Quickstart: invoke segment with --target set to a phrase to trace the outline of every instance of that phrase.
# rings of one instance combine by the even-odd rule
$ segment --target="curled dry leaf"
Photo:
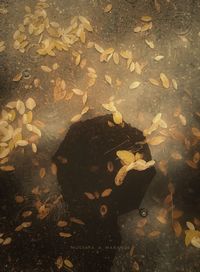
[[[196,163],[195,163],[191,160],[186,160],[187,165],[192,168],[194,169],[198,169],[198,167]]]
[[[199,152],[195,152],[195,153],[193,157],[193,161],[196,165],[200,160],[200,153]]]
[[[129,87],[131,89],[135,89],[139,87],[141,83],[142,82],[136,81],[132,83]]]
[[[104,9],[104,12],[107,13],[111,11],[112,9],[112,4],[108,4]]]
[[[14,82],[16,82],[20,81],[22,77],[22,73],[20,71],[20,73],[16,75],[13,79]]]
[[[161,73],[160,76],[161,81],[164,88],[168,89],[170,85],[169,80],[165,74],[163,73]]]
[[[188,229],[193,230],[195,230],[195,225],[194,227],[193,223],[189,222],[188,220],[186,223],[186,227],[187,225]]]
[[[112,173],[114,169],[114,166],[112,162],[110,161],[108,161],[107,166],[108,171]]]
[[[37,147],[35,143],[32,143],[31,147],[32,145],[32,149],[33,153],[37,153]]]
[[[167,210],[165,209],[161,209],[159,212],[158,216],[155,218],[162,224],[166,224],[167,222],[166,215],[167,217]]]
[[[112,190],[113,189],[109,188],[105,190],[104,190],[101,195],[101,197],[106,197],[110,196],[111,192],[112,194]]]
[[[10,172],[15,170],[15,167],[11,165],[8,165],[4,166],[0,166],[0,170],[7,172]]]
[[[128,165],[135,161],[135,157],[133,153],[129,151],[125,150],[120,150],[116,152],[117,157],[125,164]]]
[[[183,158],[181,154],[177,151],[175,151],[171,153],[171,157],[175,160],[182,160]]]

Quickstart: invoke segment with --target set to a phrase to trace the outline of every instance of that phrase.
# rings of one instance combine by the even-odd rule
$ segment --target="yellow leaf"
[[[127,166],[123,166],[118,172],[115,178],[115,184],[118,186],[122,185],[123,182],[127,174]]]
[[[169,84],[169,79],[167,77],[164,73],[161,73],[160,76],[160,78],[162,82],[163,87],[167,89],[169,88],[170,82]]]
[[[135,157],[134,154],[126,150],[118,150],[120,151],[116,151],[118,152],[116,153],[119,159],[122,160],[123,163],[127,165],[128,165],[135,161]]]
[[[154,146],[158,145],[162,143],[166,140],[166,137],[162,136],[156,136],[148,140],[148,142],[150,145],[154,145]]]
[[[119,112],[117,111],[113,113],[113,119],[114,123],[119,125],[120,124],[123,122],[122,114]]]

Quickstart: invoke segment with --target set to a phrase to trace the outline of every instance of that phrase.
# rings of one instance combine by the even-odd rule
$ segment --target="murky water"
[[[91,0],[65,1],[61,0],[36,2],[30,0],[10,1],[0,2],[1,41],[6,43],[0,45],[0,87],[0,101],[3,119],[15,129],[22,128],[22,138],[29,141],[26,147],[14,146],[8,157],[8,162],[1,160],[0,187],[0,265],[1,271],[63,271],[178,271],[199,271],[199,246],[200,208],[199,161],[200,157],[199,98],[199,23],[200,1],[143,1],[129,0],[117,1]],[[145,171],[130,171],[122,186],[117,187],[114,182],[117,173],[122,165],[115,153],[119,150],[127,150],[147,154],[146,160],[155,159],[155,174],[152,167]],[[20,100],[24,102],[30,97],[36,101],[36,106],[32,111],[33,118],[30,123],[41,131],[41,135],[31,132],[19,111],[23,110],[19,105],[14,107],[16,117],[6,115],[12,111],[5,106],[8,102]],[[45,38],[50,45],[53,40],[65,41],[70,38],[71,45],[67,51],[61,50],[62,44],[42,55],[37,50],[45,48]],[[149,149],[135,150],[133,145],[135,134],[131,127],[146,135]],[[187,227],[186,222],[191,222],[198,231],[193,235],[197,241],[195,247],[191,237],[188,246],[185,240]],[[84,16],[89,22],[83,32],[80,19],[72,19],[76,16]],[[123,123],[117,124],[113,115],[117,113],[127,124],[123,129]],[[139,207],[148,209],[148,215],[144,219],[138,212]],[[30,16],[36,9],[43,10],[37,19]],[[149,129],[160,112],[160,118],[151,133]],[[100,197],[105,189],[112,189],[112,193],[106,197]],[[2,142],[4,131],[1,124],[1,153],[6,148]],[[116,110],[106,110],[102,103],[114,106]],[[18,51],[23,41],[28,41],[24,51]],[[8,165],[13,167],[12,171],[5,171]],[[101,130],[101,117],[105,124]],[[25,17],[30,17],[28,22],[24,23]],[[129,88],[133,82],[137,87]],[[38,149],[34,152],[33,142]],[[41,28],[41,34],[34,33]],[[7,238],[12,239],[4,245]],[[21,34],[15,32],[21,28]],[[76,30],[66,29],[70,26]],[[31,110],[26,107],[26,113]],[[18,79],[13,81],[16,74]],[[21,227],[24,222],[29,223]],[[75,119],[76,124],[71,126]]]

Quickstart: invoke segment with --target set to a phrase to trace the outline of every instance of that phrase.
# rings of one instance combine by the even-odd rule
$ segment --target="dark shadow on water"
[[[0,172],[0,233],[3,233],[3,237],[12,237],[12,244],[0,248],[0,272],[62,272],[66,271],[81,272],[110,272],[117,249],[121,243],[121,238],[117,221],[119,215],[138,209],[146,191],[155,173],[154,167],[143,172],[130,171],[125,180],[123,185],[117,187],[114,183],[115,176],[122,165],[116,155],[116,150],[130,150],[134,153],[138,152],[143,154],[146,161],[151,160],[151,155],[148,146],[136,143],[144,140],[142,132],[125,123],[124,127],[116,125],[112,127],[108,127],[108,121],[112,121],[112,115],[106,115],[72,125],[63,141],[52,159],[58,166],[57,178],[64,200],[62,209],[56,208],[43,220],[38,218],[38,213],[35,207],[36,201],[41,200],[43,204],[53,195],[59,195],[58,191],[51,191],[47,194],[34,197],[30,195],[25,195],[26,201],[21,204],[16,204],[14,196],[23,193],[23,187],[26,182],[30,182],[30,193],[33,187],[38,186],[31,177],[25,180],[20,180],[15,177],[15,173],[8,173]],[[55,261],[59,256],[70,259],[74,265],[72,270],[63,269],[58,270],[55,265]],[[31,221],[31,227],[18,232],[14,229],[25,221]],[[22,212],[26,210],[32,210],[33,214],[30,218],[22,218]],[[59,219],[68,221],[67,227],[62,228],[57,226]],[[113,189],[109,197],[101,197],[102,192],[109,188]],[[59,232],[68,232],[73,235],[69,238],[63,238],[59,236]],[[70,222],[72,217],[82,220],[85,225]],[[92,201],[85,196],[85,191],[96,196]],[[102,207],[107,209],[107,214],[101,215]],[[110,161],[110,172],[106,167]],[[43,184],[40,179],[39,187]]]
[[[136,171],[130,171],[122,186],[115,186],[114,181],[115,177],[121,166],[121,162],[117,158],[116,151],[121,150],[130,150],[134,153],[138,152],[143,154],[146,161],[152,160],[149,148],[147,144],[140,144],[144,139],[142,132],[125,123],[123,127],[116,125],[112,127],[108,127],[108,121],[112,121],[112,115],[106,115],[72,125],[60,146],[53,159],[58,168],[57,178],[62,190],[63,195],[70,212],[70,216],[78,218],[84,221],[85,225],[81,227],[77,225],[73,236],[70,240],[71,257],[72,255],[77,268],[73,271],[110,271],[117,248],[121,243],[121,239],[117,222],[118,216],[138,208],[151,181],[155,173],[155,169],[151,168],[145,171],[140,172]],[[108,188],[112,188],[112,193],[107,197],[101,197],[102,192]],[[91,193],[96,198],[91,200],[83,193]],[[107,213],[104,215],[100,212],[103,207],[107,207]],[[107,166],[108,161],[113,168],[108,171]],[[67,164],[63,164],[63,158],[67,158]]]

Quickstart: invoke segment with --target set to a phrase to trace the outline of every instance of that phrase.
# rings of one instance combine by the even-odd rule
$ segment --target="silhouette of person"
[[[57,177],[65,200],[69,210],[70,216],[81,219],[86,225],[73,225],[73,230],[74,234],[69,243],[72,258],[75,265],[74,271],[97,271],[105,272],[110,271],[116,251],[121,243],[121,239],[117,222],[118,216],[138,208],[151,181],[155,174],[155,168],[153,167],[143,171],[130,171],[121,186],[116,186],[114,181],[117,173],[122,165],[115,153],[119,150],[130,150],[134,153],[141,153],[146,161],[152,160],[149,148],[147,144],[142,143],[145,139],[142,132],[125,123],[121,126],[119,125],[109,126],[108,121],[112,122],[112,115],[105,115],[88,120],[79,122],[72,125],[53,158],[58,168]],[[110,195],[103,198],[102,193],[107,189],[111,189]],[[63,158],[68,162],[63,164]]]

